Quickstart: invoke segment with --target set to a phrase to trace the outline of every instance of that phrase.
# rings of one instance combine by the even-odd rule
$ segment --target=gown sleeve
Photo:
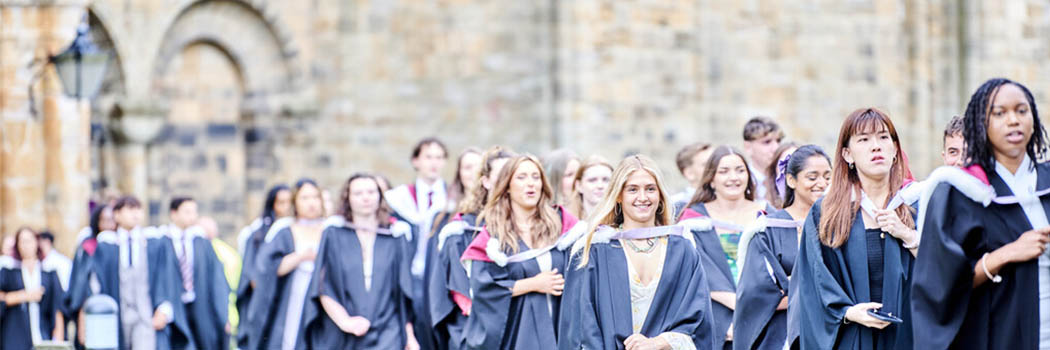
[[[507,269],[500,267],[493,262],[474,261],[472,265],[473,272],[470,279],[471,287],[474,293],[473,298],[471,316],[468,320],[466,332],[466,345],[471,349],[496,349],[500,347],[506,324],[508,320],[513,286],[516,281],[510,279]]]
[[[734,349],[750,349],[768,325],[773,316],[780,301],[786,295],[787,281],[783,268],[777,260],[768,239],[769,230],[756,234],[747,247],[746,259],[743,266],[738,288],[736,309],[734,313]]]
[[[794,276],[799,283],[799,290],[800,328],[801,347],[805,349],[830,349],[834,347],[839,332],[847,309],[854,304],[829,270],[824,260],[822,245],[818,237],[817,225],[820,219],[820,201],[814,205],[806,220]]]
[[[947,184],[940,184],[935,190],[928,205],[920,245],[913,272],[911,303],[915,349],[949,348],[959,332],[968,311],[972,288],[974,266],[983,254],[972,253],[978,244],[983,230],[977,219],[980,210],[972,200],[964,198]]]

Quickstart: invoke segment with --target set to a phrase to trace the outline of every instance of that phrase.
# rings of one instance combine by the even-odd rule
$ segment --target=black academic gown
[[[789,274],[794,266],[798,250],[798,231],[794,228],[769,227],[764,231],[757,232],[746,248],[746,259],[740,272],[736,308],[733,321],[734,337],[733,345],[735,350],[754,349],[782,349],[786,338],[787,324],[787,312],[775,310],[782,298],[788,295],[789,283]],[[795,220],[784,210],[779,210],[767,215],[773,219]]]
[[[443,212],[439,212],[433,216],[430,232],[420,237],[427,237],[427,247],[425,259],[426,260],[422,282],[422,298],[424,307],[421,311],[425,316],[424,318],[428,326],[427,328],[430,338],[429,343],[430,349],[440,350],[444,350],[448,349],[449,338],[446,332],[444,333],[433,327],[435,321],[431,316],[430,310],[433,308],[432,294],[431,296],[429,289],[434,273],[434,265],[438,263],[439,256],[437,252],[438,234],[443,227],[450,222],[455,213]]]
[[[366,289],[365,285],[361,244],[354,229],[334,226],[327,228],[320,246],[310,290],[307,295],[308,303],[316,305],[310,308],[315,314],[304,314],[304,321],[309,323],[307,331],[308,349],[404,349],[407,338],[405,326],[409,321],[410,307],[406,292],[411,286],[411,276],[409,270],[411,255],[407,254],[410,243],[404,236],[397,237],[387,234],[377,234],[373,248],[373,260],[371,288]],[[371,326],[362,338],[344,332],[327,316],[320,303],[321,296],[327,296],[342,305],[350,316],[360,316],[369,319]]]
[[[9,306],[0,301],[0,349],[7,350],[32,350],[32,340],[30,326],[29,304],[25,303]],[[47,270],[40,270],[41,283],[44,290],[42,298],[38,303],[39,332],[42,340],[50,340],[56,324],[56,312],[64,312],[64,294],[56,272]],[[10,266],[4,266],[0,271],[0,292],[11,292],[25,289],[20,265],[16,263]],[[42,268],[42,264],[36,268]]]
[[[799,283],[800,337],[802,349],[908,349],[912,347],[910,307],[910,276],[914,259],[908,250],[902,247],[901,242],[888,234],[883,238],[884,260],[882,310],[900,317],[904,322],[900,324],[892,324],[881,330],[866,327],[860,324],[843,322],[846,310],[855,304],[871,302],[868,267],[866,232],[860,209],[856,214],[849,238],[843,246],[834,249],[821,244],[818,235],[822,200],[818,200],[806,220],[793,279]]]
[[[726,253],[723,248],[717,230],[713,229],[703,231],[691,230],[703,263],[705,276],[710,292],[724,292],[737,293],[737,287],[728,262]],[[713,337],[716,345],[714,349],[722,349],[731,346],[731,342],[726,341],[726,336],[733,321],[733,311],[723,304],[712,301],[713,327]],[[706,207],[700,202],[688,208],[705,216],[709,217]]]
[[[609,243],[592,244],[588,264],[574,275],[578,280],[579,290],[571,295],[573,299],[563,299],[561,311],[562,319],[559,349],[566,350],[583,349],[624,349],[624,341],[633,333],[628,265],[623,248],[617,240]],[[677,236],[670,236],[657,291],[641,332],[645,337],[655,337],[664,332],[676,332],[691,336],[697,349],[710,349],[715,346],[713,337],[711,305],[702,259],[688,239]],[[574,320],[573,324],[566,324],[568,320]]]
[[[256,281],[255,266],[256,257],[259,250],[263,243],[263,238],[255,239],[264,235],[269,231],[270,224],[265,224],[260,219],[247,228],[251,233],[245,242],[241,268],[241,272],[236,293],[236,306],[238,313],[242,319],[246,320],[248,317],[250,301],[253,293],[252,282]],[[254,329],[248,326],[242,327],[239,326],[237,332],[237,343],[239,347],[244,348],[248,347],[250,342],[250,338],[257,336],[258,329]],[[247,325],[246,321],[241,323]]]
[[[472,270],[470,283],[473,294],[471,315],[468,319],[465,340],[468,349],[500,349],[504,350],[519,349],[554,349],[557,345],[557,335],[560,297],[537,293],[529,293],[515,297],[511,297],[511,289],[516,281],[534,276],[542,272],[535,258],[522,262],[511,262],[502,267],[493,262],[474,260],[471,266]],[[551,250],[552,269],[565,272],[567,252],[556,249]],[[519,253],[528,250],[528,246],[519,241]],[[548,310],[548,299],[550,303],[552,311]]]
[[[982,256],[1014,241],[1032,228],[1020,204],[1003,205],[992,203],[986,208],[966,196],[948,184],[943,183],[937,186],[928,204],[919,253],[914,272],[912,299],[914,343],[915,349],[1038,349],[1040,327],[1038,289],[1039,278],[1050,278],[1038,275],[1037,259],[1005,265],[998,273],[1003,278],[999,284],[988,281],[976,288],[972,287],[974,268]],[[1012,195],[1010,189],[993,170],[986,174],[998,197]],[[1044,163],[1036,166],[1038,180],[1035,189],[1040,190],[1050,187],[1050,165]],[[1050,217],[1050,195],[1039,199]]]
[[[277,271],[282,259],[296,250],[290,227],[283,227],[270,240],[261,246],[256,258],[255,274],[258,281],[249,306],[247,325],[259,330],[259,336],[250,338],[249,349],[280,349],[282,345],[286,315],[288,309],[294,271],[284,276],[278,276]],[[305,330],[309,322],[305,319],[307,315],[317,315],[317,303],[305,302],[304,305],[295,348],[302,349],[307,348]]]
[[[162,350],[173,349],[191,349],[197,347],[192,336],[184,307],[181,301],[181,278],[179,274],[178,265],[171,242],[157,236],[146,238],[146,254],[149,276],[149,292],[154,311],[164,302],[168,302],[172,308],[175,317],[170,324],[156,334],[156,348]],[[93,255],[78,253],[74,265],[80,264],[83,268],[73,268],[75,272],[71,278],[67,300],[69,315],[77,315],[92,292],[89,285],[90,272],[97,274],[101,289],[100,293],[110,296],[119,303],[120,299],[119,268],[120,248],[114,232],[104,232],[99,234],[97,246]],[[120,349],[128,348],[121,335],[120,342]]]
[[[470,284],[466,269],[460,259],[463,253],[476,235],[476,230],[466,229],[461,234],[451,235],[445,240],[442,249],[431,249],[430,252],[435,252],[436,258],[432,264],[427,264],[431,272],[428,288],[430,317],[434,332],[445,342],[437,344],[439,348],[455,350],[464,349],[464,332],[467,321],[467,317],[453,299],[452,294],[454,292],[466,297],[470,295]],[[477,216],[473,214],[463,214],[460,219],[469,226],[475,226]]]
[[[229,347],[229,340],[225,328],[228,321],[229,295],[230,289],[224,274],[223,265],[219,260],[210,241],[202,237],[198,236],[193,238],[192,244],[194,249],[193,276],[195,300],[191,303],[184,304],[187,313],[187,317],[196,344],[203,349],[224,349]],[[181,278],[177,282],[178,286],[182,287]],[[171,243],[170,237],[163,237],[167,240]]]

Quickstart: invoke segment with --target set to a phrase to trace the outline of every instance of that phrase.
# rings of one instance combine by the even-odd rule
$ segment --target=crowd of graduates
[[[145,226],[141,202],[127,195],[95,206],[71,261],[51,248],[54,236],[22,227],[7,238],[0,264],[0,349],[28,349],[47,342],[68,341],[81,349],[91,344],[85,304],[94,296],[106,295],[119,305],[119,349],[675,349],[1050,349],[1050,196],[1050,166],[1043,162],[1048,144],[1032,93],[1021,83],[999,78],[985,81],[931,147],[940,147],[944,165],[922,180],[913,176],[891,115],[876,108],[859,108],[844,117],[833,149],[789,141],[774,119],[755,116],[743,126],[743,148],[697,142],[680,149],[675,162],[688,187],[672,193],[664,173],[647,155],[633,154],[615,162],[562,149],[537,157],[500,145],[466,149],[455,158],[453,181],[441,179],[450,152],[438,138],[422,139],[407,156],[416,172],[415,181],[394,187],[379,173],[354,173],[332,193],[308,178],[270,188],[261,215],[239,232],[236,249],[218,240],[215,221],[201,216],[192,197],[176,197],[169,203],[169,225]]]

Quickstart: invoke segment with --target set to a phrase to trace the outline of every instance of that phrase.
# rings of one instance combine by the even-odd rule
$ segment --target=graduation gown
[[[541,271],[536,258],[520,262],[507,262],[502,266],[493,255],[504,252],[488,252],[485,247],[496,242],[491,242],[487,231],[482,230],[469,246],[462,259],[472,261],[470,280],[472,295],[472,308],[465,332],[465,341],[467,349],[553,349],[557,347],[557,333],[561,297],[532,292],[512,298],[511,289],[516,281],[538,275]],[[565,272],[568,252],[562,249],[551,249],[549,253],[551,258],[551,268]],[[562,209],[562,235],[578,221]],[[519,252],[528,251],[529,247],[519,240]]]
[[[867,254],[867,238],[861,210],[857,211],[847,242],[836,250],[821,243],[818,236],[822,200],[818,200],[812,208],[805,222],[793,279],[798,282],[798,305],[791,305],[801,311],[799,320],[801,349],[911,349],[910,285],[909,281],[914,259],[907,249],[903,248],[901,242],[888,234],[882,239],[884,252],[882,300],[882,310],[899,316],[904,322],[900,324],[892,324],[881,330],[871,328],[855,323],[843,323],[846,310],[853,305],[871,301]]]
[[[297,251],[291,230],[292,218],[285,218],[279,220],[272,225],[265,242],[257,253],[254,270],[257,285],[253,292],[248,311],[248,317],[243,324],[258,331],[258,337],[249,337],[249,349],[281,349],[286,319],[295,270],[284,276],[278,276],[277,271],[282,259],[287,255]],[[300,349],[306,348],[305,330],[308,324],[304,318],[308,315],[317,315],[318,303],[304,302],[295,348]],[[322,233],[322,243],[325,235]]]
[[[440,249],[430,249],[437,258],[427,266],[430,271],[429,282],[427,286],[431,324],[439,340],[443,340],[437,347],[444,349],[458,350],[464,348],[464,331],[467,321],[467,313],[469,309],[470,284],[466,269],[460,258],[478,232],[468,227],[475,227],[477,216],[473,214],[463,214],[452,219],[449,227],[453,232],[442,229],[436,237],[435,248],[440,244]],[[468,228],[461,228],[463,224]]]
[[[787,312],[775,310],[782,298],[788,295],[789,277],[794,265],[798,251],[798,232],[796,228],[768,227],[764,230],[757,232],[745,249],[747,258],[740,272],[736,308],[733,321],[734,337],[733,347],[737,350],[748,349],[782,349],[786,339],[787,323]],[[767,217],[775,219],[794,220],[785,210],[779,210],[772,213]]]
[[[710,292],[724,292],[737,293],[737,286],[727,259],[727,254],[723,248],[717,231],[713,227],[706,230],[691,230],[705,270],[705,276]],[[726,341],[726,336],[734,318],[734,311],[720,303],[712,301],[712,313],[714,318],[713,329],[716,349],[724,348],[732,344]],[[697,203],[685,210],[681,215],[680,222],[686,220],[699,217],[710,217],[703,203]],[[767,210],[773,209],[767,206]]]
[[[920,247],[912,284],[913,331],[915,335],[915,349],[951,348],[956,349],[1037,349],[1039,344],[1039,279],[1050,277],[1038,275],[1037,259],[1005,265],[998,273],[1003,278],[1001,283],[986,282],[976,288],[972,288],[974,268],[982,256],[1014,241],[1032,227],[1020,205],[991,203],[986,207],[972,199],[957,187],[945,182],[936,186],[928,203]],[[986,174],[976,168],[994,190],[996,196],[1014,195],[1006,184],[994,171]],[[1036,164],[1037,180],[1035,190],[1050,188],[1050,164]],[[1050,195],[1039,198],[1043,208],[1050,216]]]
[[[241,235],[245,237],[242,241],[243,250],[242,255],[241,273],[238,284],[236,287],[236,306],[238,314],[242,319],[247,320],[251,298],[253,293],[252,282],[256,281],[255,266],[257,254],[264,241],[263,239],[255,240],[255,236],[264,236],[268,231],[271,225],[266,223],[261,219],[257,219],[248,226],[243,229]],[[244,327],[238,326],[237,335],[236,334],[238,347],[244,348],[248,347],[250,342],[249,339],[258,335],[259,329],[248,326],[246,322],[241,323],[245,325]]]
[[[229,340],[225,330],[228,319],[228,308],[230,288],[224,274],[223,265],[219,261],[210,241],[201,236],[197,235],[192,238],[193,252],[193,286],[195,299],[192,303],[184,304],[192,334],[197,345],[203,349],[224,349],[229,347]],[[162,239],[168,240],[169,244],[173,244],[170,237],[166,236]],[[182,287],[180,273],[180,278],[176,283],[178,287]]]
[[[405,326],[409,322],[410,306],[407,293],[411,285],[409,248],[411,244],[409,226],[402,222],[405,230],[392,234],[376,234],[373,250],[373,260],[371,286],[366,289],[363,269],[362,246],[354,228],[339,226],[328,226],[319,250],[307,302],[316,306],[309,308],[314,314],[304,314],[304,322],[308,322],[307,333],[308,349],[404,349],[407,338]],[[360,316],[369,320],[371,324],[366,334],[360,337],[341,331],[319,304],[321,296],[327,296],[342,305],[350,316]]]
[[[0,349],[7,350],[29,350],[33,347],[31,334],[30,305],[26,303],[10,306],[0,300]],[[56,312],[64,312],[64,293],[56,271],[44,268],[42,263],[37,266],[40,271],[40,283],[44,291],[42,298],[38,303],[38,318],[39,332],[42,340],[50,340],[56,324]],[[25,289],[21,268],[21,264],[13,259],[5,257],[0,263],[0,292],[13,292]]]
[[[171,305],[174,318],[164,329],[157,331],[156,340],[157,350],[197,348],[192,336],[185,310],[181,301],[181,278],[179,274],[178,265],[170,240],[166,240],[152,228],[139,229],[146,239],[146,256],[149,274],[149,292],[154,311],[165,301]],[[90,286],[90,273],[96,274],[100,285],[100,293],[110,296],[119,303],[120,299],[119,267],[120,249],[116,233],[107,230],[97,236],[93,255],[84,249],[78,251],[67,297],[68,315],[78,315],[84,303],[92,294]],[[120,349],[127,349],[122,336],[120,336]]]
[[[623,341],[633,333],[628,265],[624,249],[617,240],[612,242],[591,244],[589,263],[573,275],[578,290],[562,300],[562,336],[559,340],[559,349],[624,349]],[[641,331],[647,337],[654,337],[665,332],[676,332],[691,336],[697,349],[710,349],[715,346],[712,331],[713,317],[703,262],[690,240],[679,236],[669,236],[662,271],[652,304]]]

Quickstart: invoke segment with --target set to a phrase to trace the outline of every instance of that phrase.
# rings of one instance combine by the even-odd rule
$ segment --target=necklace
[[[634,244],[633,240],[627,239],[624,240],[627,244],[634,252],[639,253],[646,254],[652,252],[656,247],[656,241],[652,238],[648,238],[644,240],[648,246],[644,248],[640,248]]]

